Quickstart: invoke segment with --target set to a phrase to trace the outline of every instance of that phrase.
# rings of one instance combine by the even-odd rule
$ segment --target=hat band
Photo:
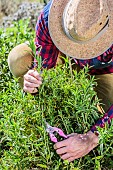
[[[77,32],[76,25],[76,21],[75,19],[77,15],[76,13],[78,5],[80,1],[81,0],[79,0],[75,2],[75,0],[70,0],[66,6],[63,13],[62,23],[63,29],[65,33],[68,37],[70,39],[75,42],[81,43],[82,44],[86,43],[90,41],[94,41],[99,37],[105,32],[109,25],[109,18],[108,7],[106,1],[102,0],[100,0],[100,13],[102,13],[100,19],[95,23],[85,32],[83,36],[80,36]],[[71,14],[68,13],[71,11]]]
[[[64,30],[66,34],[72,41],[77,42],[82,44],[85,43],[92,41],[94,41],[98,38],[105,32],[109,25],[109,18],[106,23],[100,31],[95,35],[93,35],[95,36],[88,39],[84,37],[81,37],[76,33],[76,29],[75,31],[74,28],[70,30],[70,31],[66,29],[66,28],[65,26]]]

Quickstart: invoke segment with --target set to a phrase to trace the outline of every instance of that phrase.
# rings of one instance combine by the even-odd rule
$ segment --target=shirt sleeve
[[[110,124],[111,120],[112,118],[113,120],[113,104],[112,104],[108,111],[107,110],[107,114],[106,112],[105,115],[97,121],[97,122],[91,129],[91,131],[97,135],[99,134],[97,128],[98,127],[104,128],[106,123]]]
[[[36,52],[37,56],[41,56],[42,60],[42,67],[45,68],[49,69],[55,66],[56,64],[57,59],[59,52],[59,51],[52,41],[52,40],[49,33],[48,26],[48,14],[46,10],[44,9],[46,11],[42,11],[38,19],[36,26],[36,39],[35,37]]]

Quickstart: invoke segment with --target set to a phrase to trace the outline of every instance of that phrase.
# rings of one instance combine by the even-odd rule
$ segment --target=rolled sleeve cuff
[[[106,123],[110,124],[111,120],[113,117],[113,103],[111,106],[102,118],[100,118],[97,122],[91,129],[91,131],[97,135],[98,137],[99,133],[97,129],[97,127],[99,127],[104,128]]]

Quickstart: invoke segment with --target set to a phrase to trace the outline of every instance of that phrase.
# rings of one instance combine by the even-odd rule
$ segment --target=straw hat
[[[49,29],[50,35],[54,43],[60,51],[69,56],[79,59],[88,59],[96,57],[100,55],[106,51],[113,43],[113,0],[53,0],[51,6],[49,13]]]

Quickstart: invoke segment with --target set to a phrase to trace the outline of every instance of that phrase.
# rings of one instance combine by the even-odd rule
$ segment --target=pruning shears
[[[68,136],[64,134],[64,132],[59,128],[50,126],[48,122],[45,121],[46,129],[47,132],[49,133],[50,139],[52,142],[57,143],[58,141],[59,140],[55,137],[54,132],[58,133],[59,135],[60,136],[66,139],[68,138]]]

